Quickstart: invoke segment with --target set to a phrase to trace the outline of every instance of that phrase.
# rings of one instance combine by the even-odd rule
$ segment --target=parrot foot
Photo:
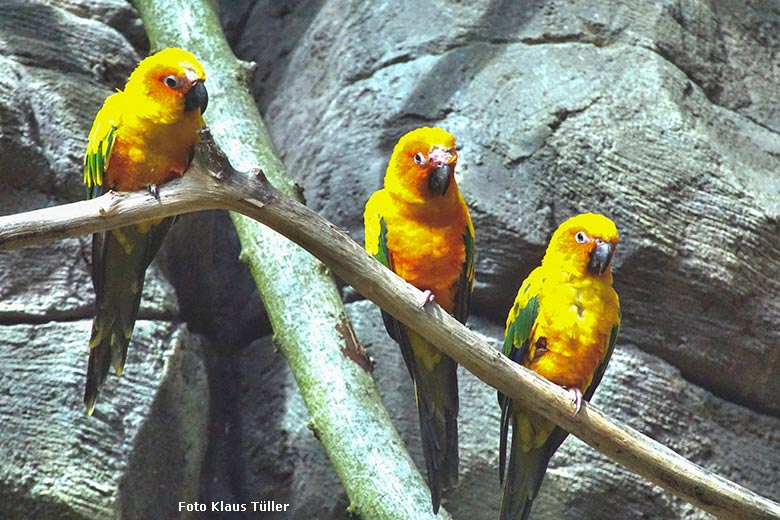
[[[574,414],[572,415],[576,416],[579,412],[581,408],[582,400],[582,393],[578,387],[570,387],[572,388],[567,388],[567,392],[572,396],[571,398],[572,402],[575,406]]]
[[[422,310],[425,306],[426,304],[434,301],[435,297],[433,293],[429,290],[425,290],[419,304],[419,308]]]
[[[100,207],[98,211],[101,215],[105,215],[110,213],[112,205],[117,197],[117,192],[112,189],[107,192],[109,196],[107,199]]]
[[[158,202],[160,201],[159,190],[157,184],[149,184],[147,187],[150,193]]]

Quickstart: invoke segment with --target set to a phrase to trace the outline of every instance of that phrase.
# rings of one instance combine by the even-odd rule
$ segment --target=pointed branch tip
[[[195,156],[205,167],[208,172],[214,177],[220,180],[236,174],[244,174],[232,166],[226,155],[220,147],[214,140],[212,135],[208,127],[204,127],[199,131],[200,141],[195,148]]]
[[[257,69],[257,63],[253,61],[238,60],[241,68],[243,72],[243,80],[246,85],[251,84],[255,76]]]

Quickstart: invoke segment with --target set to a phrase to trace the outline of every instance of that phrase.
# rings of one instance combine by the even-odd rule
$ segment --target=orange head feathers
[[[84,163],[84,181],[90,198],[96,196],[106,189],[130,191],[146,186],[161,184],[183,174],[190,160],[193,147],[198,139],[198,130],[204,123],[202,116],[208,101],[204,68],[191,53],[177,48],[167,48],[142,60],[130,76],[123,91],[119,91],[108,97],[95,117],[89,137]]]
[[[610,269],[610,264],[619,240],[617,228],[611,220],[603,215],[591,213],[586,213],[572,217],[560,225],[552,237],[542,264],[549,267],[550,262],[555,262],[555,267],[561,271],[576,275],[611,276]]]
[[[199,109],[201,114],[205,111],[208,101],[208,96],[204,83],[206,76],[203,66],[190,52],[177,48],[168,48],[149,56],[140,62],[129,78],[125,88],[125,94],[140,101],[137,106],[145,112],[137,115],[147,116],[163,123],[179,119],[182,113]]]
[[[385,178],[385,188],[394,195],[411,203],[423,203],[433,199],[457,196],[458,191],[455,187],[454,171],[458,157],[455,147],[455,137],[441,128],[422,127],[408,132],[397,143],[392,154]]]

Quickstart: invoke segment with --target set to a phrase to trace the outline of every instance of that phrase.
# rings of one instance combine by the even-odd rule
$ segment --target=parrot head
[[[177,48],[168,48],[149,56],[140,62],[129,78],[125,90],[129,94],[142,96],[145,102],[143,108],[150,115],[162,121],[174,121],[181,117],[183,113],[199,110],[202,115],[208,105],[208,94],[204,84],[206,77],[204,69],[198,60],[190,52]]]
[[[455,137],[440,128],[422,127],[405,134],[394,147],[385,179],[385,188],[411,202],[424,202],[432,199],[441,198],[458,191],[450,188],[454,183],[454,172],[458,157],[455,147]]]
[[[600,276],[610,272],[610,264],[619,241],[618,231],[614,223],[608,218],[599,214],[587,213],[575,216],[562,223],[555,232],[550,241],[545,258],[555,258],[560,264],[561,269],[573,274]]]

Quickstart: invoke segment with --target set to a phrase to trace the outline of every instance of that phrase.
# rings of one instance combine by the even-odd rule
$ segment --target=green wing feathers
[[[367,224],[366,239],[368,252],[374,251],[372,255],[375,259],[387,267],[392,270],[392,259],[387,246],[387,225],[385,220],[379,215],[373,215],[372,222]],[[413,361],[413,356],[410,343],[408,339],[402,331],[400,322],[391,315],[385,311],[381,310],[384,325],[390,337],[398,343],[400,348],[408,371],[411,377],[414,378],[412,365]],[[373,237],[370,233],[374,233]]]
[[[507,326],[503,350],[503,354],[515,362],[520,363],[528,348],[528,341],[537,318],[539,309],[538,295],[529,296],[529,286],[528,282],[520,290],[512,311],[512,317]],[[499,476],[502,483],[506,472],[506,454],[508,446],[508,436],[509,424],[512,419],[511,399],[498,391],[498,400],[501,411],[499,457]]]
[[[373,257],[384,265],[392,270],[391,256],[390,255],[387,244],[387,225],[384,218],[378,217],[379,221],[379,231],[377,239],[378,243],[377,253]]]
[[[463,238],[465,250],[465,258],[461,275],[457,282],[454,301],[454,310],[453,314],[456,319],[462,323],[466,322],[469,312],[469,304],[475,281],[475,240],[473,227],[469,223],[464,233]]]
[[[85,185],[87,198],[90,199],[99,196],[102,192],[102,187],[106,170],[108,166],[109,161],[114,142],[115,134],[117,127],[111,124],[96,120],[93,126],[84,160],[83,179]]]
[[[528,348],[528,341],[531,335],[532,330],[538,316],[539,308],[539,297],[535,295],[527,299],[524,303],[516,301],[513,308],[513,318],[507,327],[503,349],[503,354],[519,364]]]

